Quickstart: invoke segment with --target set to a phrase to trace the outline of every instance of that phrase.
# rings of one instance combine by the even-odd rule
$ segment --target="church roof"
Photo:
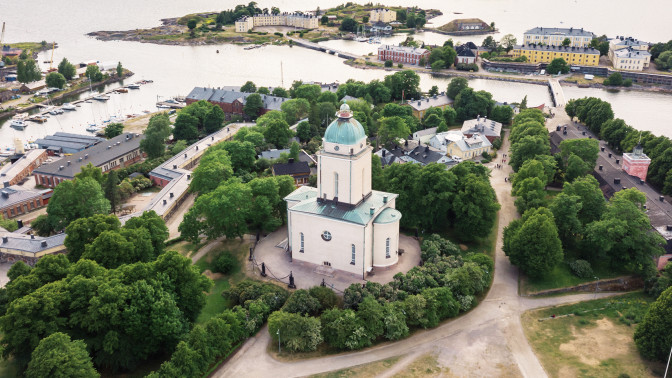
[[[337,113],[338,118],[329,125],[325,132],[324,137],[325,142],[347,145],[355,145],[362,139],[366,137],[364,129],[360,123],[353,117],[349,107],[345,102]]]
[[[398,210],[390,208],[386,208],[375,218],[374,223],[381,224],[392,223],[397,222],[401,219],[402,215]]]
[[[390,201],[398,196],[397,194],[376,191],[372,191],[371,195],[356,207],[353,207],[346,204],[338,204],[331,202],[317,202],[317,188],[308,188],[304,187],[285,197],[285,200],[298,200],[302,198],[308,198],[291,207],[290,211],[294,211],[311,214],[362,225],[366,225],[374,218],[383,214],[386,209],[380,212],[380,208],[387,208]],[[309,190],[315,191],[315,195],[308,195]],[[389,213],[380,219],[387,219]],[[373,206],[374,210],[373,216],[370,210]],[[388,222],[377,222],[380,223],[390,223]],[[397,215],[400,219],[401,214]],[[387,196],[387,201],[384,200]]]

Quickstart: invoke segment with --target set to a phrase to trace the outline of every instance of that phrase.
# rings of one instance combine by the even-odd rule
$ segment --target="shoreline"
[[[50,97],[51,101],[56,102],[60,101],[65,97],[80,94],[88,91],[92,88],[96,88],[103,87],[107,85],[122,81],[134,75],[134,72],[129,71],[120,78],[116,77],[111,77],[106,80],[96,83],[91,85],[91,88],[87,87],[82,87],[66,93],[62,93],[54,97]],[[29,106],[22,108],[0,113],[0,121],[6,118],[10,118],[19,113],[25,113],[40,107],[39,106],[37,106],[41,104],[33,104]]]

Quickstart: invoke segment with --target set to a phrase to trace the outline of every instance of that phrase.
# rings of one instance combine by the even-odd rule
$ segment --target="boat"
[[[10,127],[20,130],[24,130],[27,125],[25,121],[22,119],[13,118],[10,124]]]
[[[35,115],[28,118],[27,121],[30,121],[39,123],[43,123],[47,121],[48,119],[48,117],[41,115]]]
[[[126,88],[131,89],[140,89],[140,85],[138,84],[130,84],[126,86],[128,87]]]
[[[64,111],[60,109],[55,107],[51,107],[48,111],[49,114],[52,115],[56,115],[63,114],[64,112]]]
[[[161,104],[157,104],[157,108],[160,109],[170,109],[171,107],[167,105]]]
[[[64,103],[61,108],[64,110],[69,111],[75,111],[77,107],[70,103]]]
[[[98,96],[94,96],[93,99],[99,101],[106,101],[110,99],[110,96],[104,95],[96,95]]]
[[[117,88],[115,91],[115,92],[120,93],[128,93],[128,89],[126,88]]]
[[[89,132],[95,132],[100,130],[102,128],[93,123],[87,126],[85,130]]]

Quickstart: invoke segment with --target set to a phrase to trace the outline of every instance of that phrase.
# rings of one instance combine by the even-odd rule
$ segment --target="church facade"
[[[360,123],[354,119],[348,105],[344,103],[337,114],[337,118],[325,131],[322,148],[318,153],[318,173],[317,188],[301,187],[286,197],[288,220],[288,245],[293,259],[318,265],[324,265],[365,278],[367,273],[378,267],[388,267],[398,263],[399,227],[401,213],[395,209],[396,194],[371,190],[371,160],[372,148],[367,144],[366,135]]]

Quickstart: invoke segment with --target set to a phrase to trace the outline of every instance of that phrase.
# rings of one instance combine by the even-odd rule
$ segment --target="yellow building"
[[[561,46],[567,37],[570,41],[570,47],[588,47],[594,36],[593,32],[586,31],[582,28],[552,28],[536,27],[525,32],[523,42],[525,45],[536,44],[541,44],[555,46]]]
[[[290,13],[284,13],[275,15],[266,13],[267,14],[258,14],[252,17],[243,17],[235,22],[235,31],[239,33],[244,33],[256,27],[265,26],[287,26],[305,29],[312,29],[318,27],[318,18],[311,15],[307,15]]]
[[[446,154],[455,160],[467,160],[480,157],[485,151],[489,154],[492,153],[492,145],[487,138],[487,137],[479,133],[475,133],[470,137],[468,138],[464,136],[460,140],[449,141],[445,147]]]
[[[549,63],[557,58],[562,58],[570,65],[597,66],[599,63],[600,52],[594,48],[570,47],[530,44],[532,45],[517,45],[512,49],[513,58],[517,58],[521,56],[526,56],[529,63],[538,63],[540,62]]]
[[[396,11],[392,10],[384,9],[372,9],[370,12],[370,16],[369,23],[381,22],[388,23],[396,20],[397,15]]]

